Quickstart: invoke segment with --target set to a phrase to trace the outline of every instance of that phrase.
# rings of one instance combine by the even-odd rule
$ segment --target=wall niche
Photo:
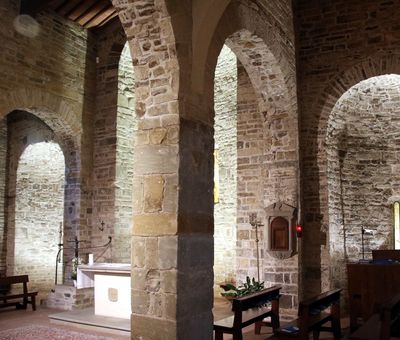
[[[297,208],[294,207],[282,202],[276,202],[265,208],[267,221],[264,232],[266,236],[265,243],[265,248],[269,255],[279,259],[285,259],[297,254],[297,244],[295,228],[297,220]]]

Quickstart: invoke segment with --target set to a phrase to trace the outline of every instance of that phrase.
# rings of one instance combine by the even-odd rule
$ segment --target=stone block
[[[163,306],[164,299],[162,294],[156,294],[152,293],[151,295],[150,293],[150,301],[149,314],[156,317],[160,317],[159,318],[163,316],[164,309]]]
[[[131,335],[132,339],[161,339],[168,340],[177,339],[177,326],[175,320],[169,320],[143,315],[139,315],[133,313],[131,317]]]
[[[158,145],[160,146],[152,145],[147,145],[145,146],[139,146],[135,148],[134,152],[135,154],[133,167],[136,175],[155,174],[160,174],[164,173],[169,174],[178,172],[178,147],[174,146]]]
[[[162,177],[165,179],[165,187],[163,203],[163,209],[162,207],[163,212],[170,213],[175,213],[177,212],[178,204],[178,176],[176,175],[167,175]]]
[[[172,269],[170,270],[165,270],[161,271],[161,288],[164,293],[176,293],[177,291],[177,271],[176,269]]]
[[[160,255],[159,253],[158,244],[158,238],[154,237],[147,237],[146,239],[145,246],[146,244],[145,251],[145,265],[147,269],[152,269],[159,268],[158,260]]]
[[[178,232],[177,225],[177,218],[176,214],[171,214],[163,213],[161,214],[137,215],[133,216],[133,234],[139,236],[155,236],[170,235],[174,235]]]
[[[144,211],[147,213],[157,212],[162,210],[163,197],[164,191],[164,180],[162,176],[148,176],[150,177],[145,177],[144,182]]]
[[[179,235],[178,242],[178,250],[179,266],[183,268],[192,268],[207,267],[211,263],[213,263],[214,253],[213,235],[194,234],[188,235]]]
[[[177,236],[166,236],[158,238],[159,258],[159,269],[168,269],[177,268],[177,264],[178,248]]]
[[[131,262],[133,267],[136,267],[140,268],[144,267],[145,263],[145,239],[147,238],[139,237],[132,237],[131,244]]]
[[[177,302],[177,298],[176,294],[165,294],[164,297],[164,308],[163,317],[170,320],[176,320]]]
[[[160,277],[160,272],[161,271],[152,269],[153,270],[148,270],[145,277],[145,291],[150,292],[156,293],[160,291],[161,284]]]
[[[141,291],[145,291],[146,286],[147,282],[146,281],[147,277],[146,276],[148,272],[148,269],[140,268],[132,268],[131,274],[132,280],[131,279],[132,285],[132,289],[134,290]]]
[[[139,314],[147,314],[149,310],[150,304],[150,295],[148,292],[135,290],[132,289],[132,296],[131,294],[132,300],[132,313]]]
[[[149,137],[150,143],[155,145],[164,144],[166,140],[167,134],[167,129],[163,128],[155,128],[157,129],[150,130],[149,133]]]

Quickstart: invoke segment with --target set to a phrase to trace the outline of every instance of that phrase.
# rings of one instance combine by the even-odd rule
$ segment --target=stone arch
[[[184,86],[190,79],[181,69],[182,64],[189,64],[191,26],[185,23],[177,29],[177,22],[190,21],[190,17],[181,11],[187,10],[186,5],[172,1],[157,0],[145,2],[113,0],[129,42],[134,64],[134,72],[138,80],[136,87],[136,113],[138,117],[138,135],[135,139],[133,185],[138,194],[133,203],[132,252],[132,282],[141,283],[132,285],[132,338],[155,338],[160,326],[166,338],[177,338],[212,337],[212,298],[200,303],[198,299],[208,296],[213,282],[209,279],[212,266],[210,259],[192,262],[186,260],[197,256],[184,256],[183,252],[191,253],[200,248],[208,253],[212,235],[208,233],[211,217],[203,213],[204,205],[208,209],[209,201],[201,199],[206,196],[212,200],[211,194],[202,190],[204,185],[192,185],[212,176],[207,172],[210,164],[203,161],[204,143],[205,127],[183,119],[185,115],[193,114],[191,100],[181,101],[180,97],[190,87]],[[190,273],[201,273],[203,278],[195,296],[186,294],[184,289],[199,281]],[[197,307],[188,314],[185,308],[189,305]],[[211,146],[211,137],[208,141],[207,147]],[[144,298],[147,302],[143,305]]]
[[[4,92],[0,99],[0,113],[2,118],[10,112],[17,109],[32,112],[44,121],[54,130],[59,130],[60,134],[71,136],[76,139],[75,145],[79,146],[79,138],[82,131],[80,122],[75,113],[77,110],[72,103],[69,103],[62,98],[49,92],[36,88],[21,88],[14,91],[8,92]],[[63,122],[61,124],[57,122],[57,121]]]
[[[329,116],[341,96],[353,86],[364,80],[369,78],[386,74],[400,74],[400,55],[388,55],[377,53],[356,64],[338,72],[338,74],[330,81],[328,86],[323,90],[322,98],[315,98],[314,103],[319,113],[319,124],[318,126],[319,136],[325,136]]]
[[[267,8],[259,2],[244,0],[232,0],[228,5],[222,15],[212,36],[209,37],[210,43],[208,47],[208,53],[204,60],[196,60],[195,64],[197,68],[193,70],[193,82],[199,84],[194,86],[198,91],[207,92],[209,78],[213,78],[213,74],[217,57],[223,45],[228,37],[241,30],[246,29],[253,34],[263,40],[271,53],[278,61],[276,65],[280,67],[285,82],[288,81],[288,89],[293,89],[295,85],[295,66],[292,58],[294,58],[294,45],[288,42],[288,36],[294,28],[289,22],[284,31],[277,28],[281,27],[276,18],[278,15],[276,8]],[[286,10],[291,11],[290,5]],[[208,40],[205,36],[202,40]],[[284,10],[284,6],[279,10]]]
[[[75,108],[73,103],[69,103],[60,97],[51,93],[35,88],[21,88],[11,92],[4,92],[0,99],[0,119],[5,117],[9,113],[15,110],[20,110],[30,112],[47,124],[57,135],[66,158],[68,171],[72,172],[76,171],[80,166],[80,155],[82,127],[76,114],[77,108]]]
[[[328,196],[329,228],[329,245],[331,264],[331,280],[335,286],[346,286],[345,262],[358,260],[364,249],[366,258],[371,258],[370,249],[386,248],[392,245],[393,237],[392,212],[391,205],[393,197],[399,197],[398,187],[399,177],[396,170],[400,140],[399,125],[397,121],[397,109],[399,105],[400,85],[400,75],[387,74],[366,79],[352,86],[338,99],[329,117],[326,138]],[[363,249],[361,239],[361,227],[373,230],[373,237],[366,236]]]
[[[314,96],[308,105],[315,113],[315,124],[312,128],[306,121],[302,131],[307,154],[303,151],[303,157],[315,156],[315,160],[311,162],[307,161],[310,166],[303,169],[303,200],[313,201],[313,197],[319,197],[317,204],[314,199],[313,209],[318,208],[318,213],[307,212],[303,218],[308,219],[307,224],[313,224],[320,232],[318,239],[329,241],[327,236],[329,227],[328,215],[328,194],[326,189],[327,177],[327,166],[326,139],[328,119],[335,105],[341,96],[354,85],[366,79],[385,74],[399,74],[399,56],[390,54],[380,51],[354,63],[349,63],[337,70],[319,96]],[[316,266],[321,266],[321,277],[313,283],[309,279],[307,286],[303,288],[310,294],[312,290],[321,289],[326,290],[331,286],[330,265],[327,259],[330,258],[328,247],[321,247],[321,256],[307,254],[307,258],[302,265],[309,268],[309,270],[315,270]],[[310,243],[315,242],[316,238],[305,233],[303,239]],[[311,129],[315,129],[318,133],[310,134]],[[317,242],[314,246],[320,246],[321,242]]]
[[[179,73],[178,54],[175,43],[175,28],[172,24],[172,11],[179,11],[178,7],[168,6],[168,1],[160,0],[144,6],[133,1],[121,2],[117,0],[113,0],[113,5],[117,10],[121,22],[129,42],[131,52],[134,57],[134,72],[138,75],[140,82],[137,87],[137,97],[136,112],[139,117],[156,117],[164,114],[171,110],[171,106],[176,105],[178,96],[180,75]],[[152,93],[151,88],[158,87],[157,79],[163,80],[165,91],[156,91]],[[179,32],[186,32],[182,28]],[[147,31],[149,35],[142,33]],[[145,17],[145,22],[141,19]],[[150,78],[154,82],[149,82]]]
[[[54,94],[35,88],[21,88],[11,92],[3,92],[0,101],[0,116],[3,118],[12,111],[21,110],[31,113],[42,121],[53,131],[64,154],[66,166],[66,186],[64,204],[64,241],[72,239],[79,228],[79,221],[80,207],[82,203],[82,194],[80,190],[81,182],[81,137],[82,129],[79,121],[75,113],[77,109],[74,104],[68,102]],[[67,259],[70,255],[67,250],[63,256]]]
[[[249,264],[255,263],[255,251],[239,239],[244,235],[251,235],[249,228],[249,211],[256,212],[263,223],[265,219],[265,207],[277,201],[283,201],[298,207],[298,146],[297,109],[294,64],[294,53],[293,46],[282,46],[281,40],[288,41],[289,37],[283,37],[284,33],[275,27],[278,27],[272,14],[259,3],[244,1],[232,1],[227,7],[218,24],[208,51],[205,77],[203,87],[204,100],[212,115],[213,98],[212,85],[217,58],[224,43],[234,52],[253,87],[248,93],[255,97],[256,113],[244,119],[245,111],[238,115],[242,131],[237,133],[246,133],[245,126],[250,130],[250,123],[255,127],[252,131],[259,137],[246,137],[238,138],[238,144],[245,146],[244,150],[238,150],[238,164],[243,164],[238,171],[238,187],[244,187],[244,182],[239,185],[239,178],[248,178],[250,171],[243,166],[248,161],[257,172],[259,178],[264,179],[260,182],[246,182],[246,186],[252,193],[238,193],[238,197],[249,194],[255,203],[238,203],[237,238],[239,247],[243,243],[243,249],[238,249],[238,254],[253,254],[251,255],[242,255],[237,268],[237,279],[243,280],[247,274],[256,275],[257,269]],[[285,264],[269,255],[264,253],[265,260],[262,264],[262,274],[269,284],[284,283],[275,272],[276,267],[287,268],[285,274],[291,279],[284,289],[286,314],[292,314],[297,301],[298,287],[297,273],[298,263],[298,256],[285,260]],[[251,156],[246,155],[246,151],[250,152]],[[247,261],[248,265],[239,264]]]
[[[98,48],[98,57],[97,72],[98,76],[96,97],[97,107],[94,126],[93,203],[92,225],[99,226],[102,222],[105,229],[93,228],[92,235],[92,247],[107,243],[107,236],[112,236],[112,243],[105,253],[102,249],[94,252],[94,256],[97,261],[124,263],[130,262],[130,251],[129,230],[131,226],[132,208],[130,193],[132,194],[131,186],[133,143],[135,132],[134,124],[130,125],[132,121],[136,122],[135,110],[131,103],[132,99],[127,97],[126,93],[133,94],[135,90],[135,85],[132,59],[128,60],[131,56],[124,29],[117,20],[105,27],[101,32],[100,40],[102,41]],[[124,69],[129,72],[121,73],[121,62]],[[131,82],[125,81],[126,76],[130,78]]]
[[[8,232],[9,246],[7,259],[9,274],[14,275],[20,275],[29,273],[30,282],[33,290],[39,291],[41,297],[46,295],[54,286],[55,269],[54,264],[58,246],[60,223],[63,223],[65,190],[64,186],[65,180],[65,162],[64,155],[58,143],[52,141],[42,142],[27,145],[21,155],[16,155],[18,162],[15,181],[15,203],[14,226],[8,225]],[[59,263],[58,282],[62,282],[63,265]]]

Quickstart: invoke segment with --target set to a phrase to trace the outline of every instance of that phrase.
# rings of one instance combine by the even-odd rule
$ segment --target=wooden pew
[[[27,284],[29,281],[28,275],[19,275],[21,276],[0,277],[0,286],[10,286],[14,284],[22,284],[23,286],[22,293],[17,294],[13,294],[7,293],[3,295],[0,295],[0,308],[14,306],[18,309],[26,309],[28,304],[31,304],[34,311],[36,310],[36,296],[39,292],[28,292]]]
[[[354,332],[349,336],[349,339],[360,340],[389,340],[393,336],[400,337],[400,294],[397,294],[391,299],[385,303],[380,306],[378,313],[374,313],[369,319]]]
[[[309,339],[309,333],[313,331],[313,339],[318,340],[320,331],[325,331],[332,332],[335,340],[339,340],[341,336],[340,311],[340,297],[341,289],[335,289],[318,295],[310,299],[300,302],[298,313],[299,318],[278,330],[278,338],[282,339],[295,337],[303,340],[305,339]],[[324,324],[329,322],[332,324],[329,327]]]
[[[279,328],[279,302],[281,286],[273,286],[273,287],[262,290],[258,292],[241,297],[233,299],[232,304],[232,309],[234,315],[214,322],[215,340],[223,340],[223,333],[233,334],[233,340],[242,340],[242,329],[247,326],[261,321],[267,317],[271,317],[271,325],[274,331]]]

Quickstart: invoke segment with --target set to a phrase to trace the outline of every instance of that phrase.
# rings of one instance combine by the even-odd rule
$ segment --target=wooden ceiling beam
[[[80,25],[84,26],[93,19],[97,16],[105,9],[110,7],[110,4],[108,0],[102,0],[104,1],[99,1],[92,6],[83,16],[79,17],[77,21]]]
[[[98,25],[99,27],[103,26],[115,18],[119,17],[118,16],[118,14],[116,11],[111,15]],[[119,21],[119,18],[118,19]]]
[[[83,0],[70,14],[69,12],[68,18],[74,21],[77,21],[77,19],[85,14],[98,0]]]
[[[108,6],[110,7],[105,8],[89,21],[84,24],[85,29],[86,28],[90,28],[95,27],[99,25],[104,21],[114,14],[116,13],[115,8],[112,6]]]

